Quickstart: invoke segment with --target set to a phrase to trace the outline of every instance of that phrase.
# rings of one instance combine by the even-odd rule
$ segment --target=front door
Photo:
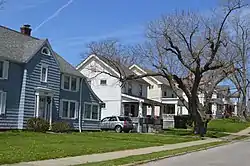
[[[39,117],[40,117],[46,120],[49,120],[48,115],[49,117],[48,110],[48,106],[47,101],[45,96],[40,96],[39,101]]]

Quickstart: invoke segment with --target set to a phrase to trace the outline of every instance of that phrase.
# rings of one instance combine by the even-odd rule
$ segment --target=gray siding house
[[[45,119],[51,124],[57,121],[64,121],[69,123],[74,129],[85,130],[94,130],[99,129],[99,123],[101,114],[100,109],[101,100],[97,97],[88,84],[86,78],[71,65],[55,52],[53,50],[47,39],[45,40],[40,39],[30,36],[32,30],[28,24],[21,27],[21,32],[15,31],[2,26],[0,26],[0,129],[25,129],[26,127],[27,120],[33,117],[40,117]]]

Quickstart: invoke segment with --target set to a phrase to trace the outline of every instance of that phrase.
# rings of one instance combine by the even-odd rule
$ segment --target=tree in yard
[[[142,59],[147,66],[154,69],[154,73],[137,76],[136,75],[122,76],[119,77],[120,81],[124,82],[128,80],[136,79],[149,76],[161,76],[167,79],[170,85],[176,94],[188,110],[195,123],[195,133],[204,134],[209,117],[207,117],[207,113],[209,113],[210,109],[209,103],[211,102],[212,95],[216,86],[231,73],[235,71],[235,67],[234,63],[237,57],[237,54],[232,54],[232,49],[230,39],[230,30],[228,27],[228,20],[235,11],[240,10],[245,6],[241,0],[235,0],[233,1],[229,1],[221,14],[213,17],[207,17],[193,13],[187,12],[177,12],[173,14],[165,16],[158,20],[151,23],[149,26],[147,34],[148,39],[145,44],[136,46],[133,50],[133,54],[141,60]],[[111,55],[101,52],[99,55],[105,54],[105,57],[111,61],[118,59],[112,58],[120,54]],[[204,103],[200,102],[199,95],[200,92],[204,93]],[[188,100],[188,102],[184,99],[183,92]]]
[[[248,62],[249,64],[250,42],[250,38],[249,34],[250,32],[250,28],[249,30],[250,23],[248,20],[247,16],[242,15],[242,13],[237,13],[239,14],[235,15],[231,22],[232,31],[233,35],[230,41],[233,48],[233,50],[232,54],[234,54],[238,55],[238,59],[237,60],[234,64],[237,69],[229,78],[234,84],[240,96],[240,99],[238,111],[238,116],[242,118],[243,119],[245,119],[246,115],[247,107],[247,89],[249,85],[249,75],[248,71],[249,69]]]
[[[6,1],[4,0],[0,0],[0,10],[3,9],[3,6]]]
[[[134,52],[132,48],[131,50],[132,47],[125,45],[121,44],[118,40],[108,39],[106,40],[92,42],[87,44],[87,52],[85,53],[87,56],[91,54],[95,54],[96,55],[105,57],[105,58],[113,60],[117,62],[126,66],[129,66],[136,63],[140,63],[140,60],[138,56],[134,56]]]
[[[144,46],[137,46],[138,55],[142,56],[149,62],[151,62],[156,71],[155,75],[160,75],[166,78],[175,92],[178,92],[177,96],[183,101],[184,101],[179,89],[186,95],[188,102],[185,102],[190,114],[195,122],[195,132],[198,133],[203,134],[206,129],[206,125],[208,120],[206,113],[208,109],[208,104],[203,105],[200,101],[198,95],[202,84],[208,84],[203,89],[205,92],[207,103],[208,103],[217,84],[227,77],[228,74],[234,71],[235,54],[231,54],[231,48],[229,38],[228,20],[233,13],[234,12],[243,8],[244,6],[241,1],[230,1],[224,10],[224,12],[219,18],[219,16],[208,18],[193,13],[185,12],[178,13],[162,17],[161,19],[151,23],[149,27],[148,36],[148,42],[146,42]],[[135,79],[139,76],[132,76],[126,79]],[[204,82],[206,77],[211,78]],[[149,76],[147,74],[143,76]]]

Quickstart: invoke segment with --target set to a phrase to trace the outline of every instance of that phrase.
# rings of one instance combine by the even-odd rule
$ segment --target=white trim
[[[48,65],[44,64],[41,65],[41,70],[40,81],[44,83],[47,83],[48,79]],[[44,67],[46,69],[45,80],[41,80],[43,79],[43,71]]]
[[[134,69],[134,67],[138,69],[145,74],[149,74],[148,73],[137,65],[135,64],[134,64],[128,68],[130,69],[131,71],[133,67]],[[157,82],[155,83],[162,85],[160,84],[164,84],[152,76],[148,76],[155,81]],[[151,85],[148,81],[144,80],[145,81],[149,83]],[[145,78],[147,78],[146,76]]]
[[[2,77],[0,77],[0,80],[3,80],[8,79],[9,63],[9,62],[4,60],[0,60],[0,62],[3,62],[3,70]]]
[[[125,94],[120,95],[123,97],[126,97],[133,100],[137,100],[139,102],[144,102],[144,99],[143,99],[136,97]]]
[[[76,92],[80,91],[79,90],[79,82],[80,82],[78,77],[69,75],[67,74],[62,74],[62,76],[61,89],[65,91]],[[69,89],[65,89],[64,86],[64,84],[65,76],[68,77],[69,77]],[[72,78],[76,78],[76,90],[72,90],[72,86],[71,88],[72,84]]]
[[[120,74],[114,69],[106,63],[104,62],[94,54],[92,54],[82,62],[75,68],[78,70],[80,70],[82,66],[86,64],[91,58],[95,58],[99,61],[106,67],[107,67],[113,72],[117,75],[119,76]]]
[[[100,113],[100,105],[98,103],[84,102],[84,109],[83,116],[83,120],[97,121],[101,120],[99,119]],[[93,105],[96,105],[98,108],[98,114],[97,119],[92,119],[92,111]],[[85,111],[86,105],[91,105],[91,107],[90,118],[85,118]]]
[[[47,47],[43,47],[41,50],[41,54],[48,56],[51,56],[51,52],[49,48]],[[45,50],[49,51],[48,52],[48,54],[43,52]]]
[[[60,103],[61,102],[60,106],[61,104],[60,113],[61,111],[60,115],[60,118],[63,119],[77,119],[78,115],[78,101],[75,100],[61,99]],[[63,102],[68,102],[68,117],[63,117]],[[75,103],[75,107],[74,116],[73,118],[70,118],[70,103]]]
[[[0,103],[0,115],[4,115],[6,112],[6,106],[7,96],[7,92],[1,91],[0,89],[0,94],[1,98]]]

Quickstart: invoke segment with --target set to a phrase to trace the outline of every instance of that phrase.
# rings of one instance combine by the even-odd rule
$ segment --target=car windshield
[[[128,117],[118,117],[120,121],[133,121]]]

